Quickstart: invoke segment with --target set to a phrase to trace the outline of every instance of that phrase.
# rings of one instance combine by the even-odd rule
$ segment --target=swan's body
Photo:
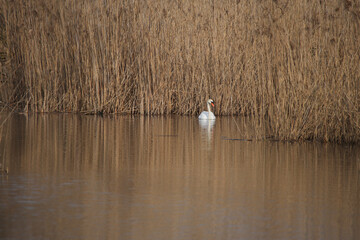
[[[214,101],[211,99],[210,98],[207,102],[207,107],[208,111],[203,111],[199,116],[199,120],[215,120],[216,118],[214,114],[211,110],[211,106],[214,107]]]
[[[199,116],[199,120],[215,120],[216,118],[213,112],[203,111]]]

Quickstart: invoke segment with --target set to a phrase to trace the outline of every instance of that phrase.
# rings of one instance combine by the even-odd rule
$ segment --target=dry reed
[[[350,0],[309,1],[267,0],[262,1],[218,0],[193,0],[174,1],[158,0],[130,1],[100,0],[58,1],[54,0],[14,1],[0,0],[5,32],[1,37],[6,46],[7,62],[2,64],[0,98],[2,103],[10,106],[18,103],[22,111],[45,112],[67,112],[165,114],[195,114],[204,108],[204,103],[210,95],[217,102],[216,115],[246,115],[251,116],[260,136],[267,127],[273,138],[289,140],[309,139],[344,142],[358,142],[360,138],[359,90],[360,70],[360,3]]]

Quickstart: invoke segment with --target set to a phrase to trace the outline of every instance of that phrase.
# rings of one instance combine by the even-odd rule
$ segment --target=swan
[[[211,99],[210,98],[207,102],[207,107],[208,111],[203,111],[199,116],[199,120],[215,120],[216,117],[215,116],[211,110],[211,106],[214,107],[214,101]]]

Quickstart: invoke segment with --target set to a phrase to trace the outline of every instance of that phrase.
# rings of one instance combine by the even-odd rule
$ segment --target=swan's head
[[[211,99],[210,98],[207,102],[207,104],[212,106],[213,108],[214,106],[214,101]]]

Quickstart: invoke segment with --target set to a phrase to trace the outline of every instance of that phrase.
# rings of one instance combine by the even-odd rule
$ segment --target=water
[[[315,143],[288,143],[269,141],[242,141],[253,135],[245,119],[228,117],[217,118],[215,124],[201,123],[194,117],[136,117],[126,116],[106,117],[59,114],[43,115],[14,115],[4,124],[0,148],[0,163],[9,169],[9,175],[0,174],[0,238],[11,239],[360,239],[360,147]]]

